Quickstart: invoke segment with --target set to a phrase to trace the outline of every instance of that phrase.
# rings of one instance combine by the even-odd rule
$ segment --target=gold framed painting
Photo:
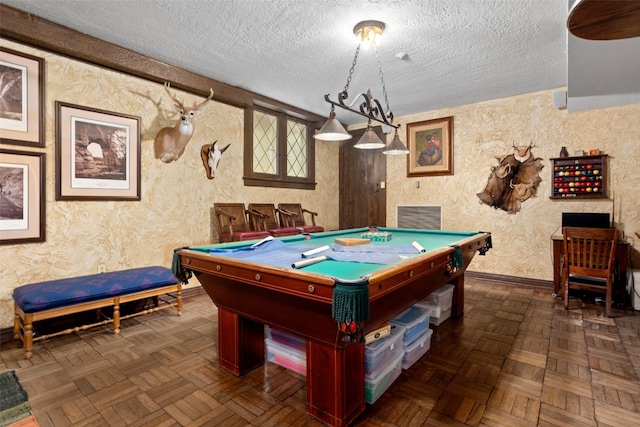
[[[429,120],[407,124],[407,136],[408,148],[410,152],[407,158],[408,165],[407,172],[408,177],[422,176],[453,175],[453,117],[446,117],[437,119]]]
[[[117,200],[124,201],[141,199],[141,118],[139,117],[56,101],[55,105],[56,115],[56,200]]]
[[[44,59],[5,48],[0,47],[0,90],[2,94],[0,98],[0,143],[20,145],[34,147],[45,147],[44,76]]]
[[[9,150],[1,150],[0,155],[0,197],[2,201],[0,205],[0,245],[38,242],[45,242],[45,154],[32,152]]]

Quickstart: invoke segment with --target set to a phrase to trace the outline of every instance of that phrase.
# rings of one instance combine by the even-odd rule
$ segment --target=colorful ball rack
[[[575,157],[552,159],[553,175],[553,191],[552,198],[589,198],[606,197],[605,179],[606,175],[606,167],[605,156],[601,155],[593,156]]]

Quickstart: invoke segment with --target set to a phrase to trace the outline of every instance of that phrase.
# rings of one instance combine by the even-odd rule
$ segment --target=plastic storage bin
[[[405,327],[405,333],[403,339],[403,346],[408,346],[425,333],[428,328],[431,314],[431,310],[430,308],[414,305],[389,321],[392,325],[396,325]]]
[[[299,336],[279,329],[266,326],[267,337],[273,341],[303,352],[306,353],[306,340]]]
[[[422,300],[425,304],[434,305],[439,307],[442,309],[446,309],[446,307],[450,307],[452,304],[452,298],[454,289],[454,285],[450,284],[445,284],[440,288],[429,295]]]
[[[272,340],[266,337],[265,341],[266,353],[266,357],[268,361],[276,364],[306,377],[306,351],[302,352],[291,347],[288,347]]]
[[[376,375],[372,377],[365,376],[365,401],[370,404],[375,403],[379,398],[401,374],[402,370],[402,366],[403,354],[399,354],[396,358],[392,360],[389,364]]]
[[[404,353],[403,344],[402,342],[406,328],[393,324],[390,335],[373,342],[365,346],[365,376],[375,376],[382,369],[388,365],[391,360]]]
[[[449,307],[445,310],[441,311],[439,316],[435,317],[436,316],[430,318],[430,324],[437,326],[438,326],[443,322],[451,317],[452,308],[450,307]]]
[[[408,347],[403,347],[404,353],[402,363],[402,369],[408,369],[427,352],[430,348],[431,338],[433,333],[433,329],[428,329],[424,335],[419,338],[412,344]]]
[[[437,326],[446,320],[451,316],[454,285],[450,284],[446,284],[416,304],[418,306],[431,309],[431,314],[430,323]]]

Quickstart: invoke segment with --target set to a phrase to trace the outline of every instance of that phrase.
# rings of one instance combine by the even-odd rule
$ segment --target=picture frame
[[[2,149],[0,153],[0,191],[3,202],[0,206],[0,245],[40,242],[44,242],[46,226],[45,215],[45,182],[46,178],[45,169],[45,153],[29,152]]]
[[[56,200],[92,200],[137,201],[141,199],[141,117],[55,101],[56,119]]]
[[[45,148],[45,107],[44,100],[45,74],[44,59],[12,50],[0,46],[0,74],[5,92],[3,96],[5,101],[0,107],[0,143]]]
[[[426,176],[453,175],[453,116],[442,118],[411,123],[407,123],[407,141],[409,153],[407,157],[407,177]]]

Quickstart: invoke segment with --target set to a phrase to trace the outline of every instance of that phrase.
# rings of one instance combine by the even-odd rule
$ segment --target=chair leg
[[[565,309],[568,309],[569,303],[569,285],[568,283],[564,283],[563,287],[564,297],[564,305]]]
[[[607,286],[606,293],[606,297],[605,301],[606,305],[606,315],[607,317],[611,317],[612,297],[612,285],[609,283]]]

